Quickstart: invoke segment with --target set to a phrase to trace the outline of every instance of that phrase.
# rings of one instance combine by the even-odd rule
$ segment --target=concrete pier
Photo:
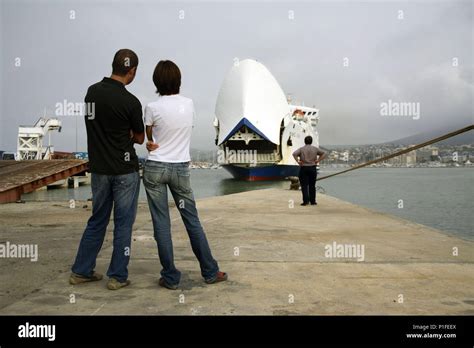
[[[229,282],[206,286],[201,277],[198,264],[191,250],[183,224],[175,207],[171,214],[176,264],[183,274],[180,290],[172,291],[158,287],[160,267],[147,203],[140,203],[134,230],[130,271],[131,286],[117,291],[106,290],[106,280],[75,286],[68,285],[69,270],[91,208],[91,202],[78,202],[72,210],[67,202],[46,203],[6,204],[0,206],[0,243],[38,244],[39,258],[36,263],[26,259],[0,259],[0,314],[75,314],[92,315],[115,314],[172,315],[251,315],[255,314],[274,315],[421,314],[474,314],[474,243],[451,237],[431,228],[367,209],[324,195],[319,195],[318,206],[299,207],[300,195],[298,191],[269,189],[198,200],[199,213],[214,255],[222,270],[229,273]],[[111,223],[104,246],[98,260],[96,270],[105,274],[110,260],[113,223]],[[363,257],[337,257],[339,245],[355,246],[364,251]]]

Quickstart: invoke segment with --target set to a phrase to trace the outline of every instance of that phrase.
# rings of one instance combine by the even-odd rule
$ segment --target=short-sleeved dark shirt
[[[105,77],[103,80],[89,87],[85,99],[87,112],[85,116],[88,144],[88,149],[90,172],[108,175],[120,175],[135,172],[139,169],[138,160],[130,134],[130,129],[135,133],[144,133],[141,103],[134,95],[127,91],[122,83],[113,79]]]

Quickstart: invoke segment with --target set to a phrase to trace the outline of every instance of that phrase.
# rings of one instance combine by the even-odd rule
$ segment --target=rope
[[[438,137],[422,143],[417,145],[415,145],[405,149],[377,159],[373,160],[367,162],[345,170],[318,178],[317,181],[325,179],[338,175],[352,171],[372,164],[387,160],[418,149],[432,144],[441,141],[458,135],[469,131],[474,129],[474,125],[471,125],[455,131],[454,131]]]

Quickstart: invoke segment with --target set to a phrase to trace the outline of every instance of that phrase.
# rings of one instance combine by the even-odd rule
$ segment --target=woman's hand
[[[147,141],[146,146],[147,150],[150,152],[151,152],[159,148],[159,144],[157,144],[152,141]]]

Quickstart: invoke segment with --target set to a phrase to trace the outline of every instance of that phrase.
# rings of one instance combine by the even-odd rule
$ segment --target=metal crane
[[[51,159],[51,157],[54,152],[54,148],[51,144],[51,132],[56,130],[60,133],[61,129],[61,121],[55,118],[46,119],[42,117],[32,126],[19,126],[18,137],[17,160],[46,160]],[[43,146],[43,140],[46,135],[48,135],[48,146]]]

